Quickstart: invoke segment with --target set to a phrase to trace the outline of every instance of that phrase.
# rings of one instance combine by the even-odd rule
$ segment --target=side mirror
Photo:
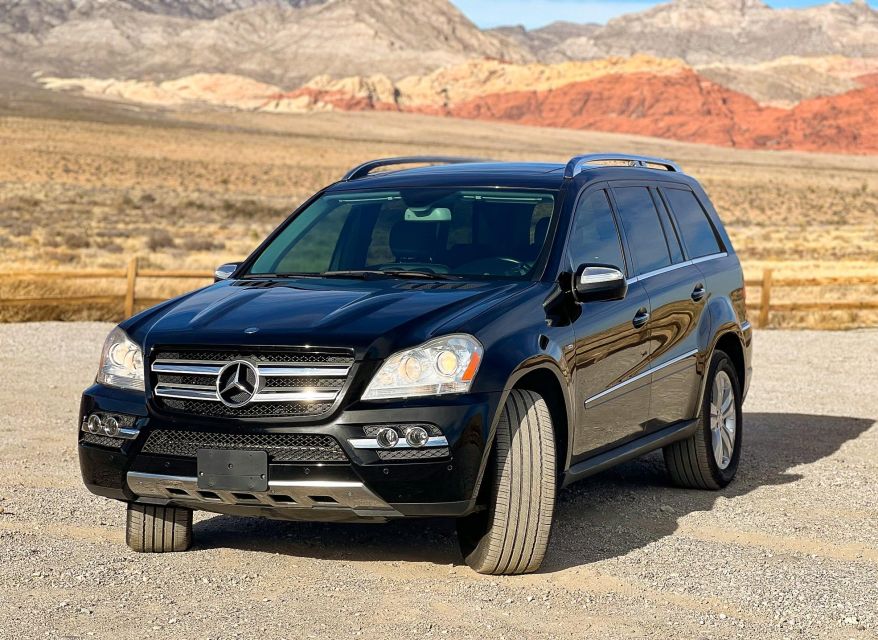
[[[228,279],[238,268],[240,266],[239,263],[228,263],[217,267],[214,273],[214,281],[217,282]]]
[[[579,267],[575,274],[572,290],[575,300],[580,303],[599,301],[621,300],[626,296],[628,285],[624,273],[617,266],[607,265],[586,264]]]

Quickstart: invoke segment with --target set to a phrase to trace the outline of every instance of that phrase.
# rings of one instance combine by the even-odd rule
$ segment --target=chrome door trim
[[[697,264],[703,263],[712,260],[724,258],[728,256],[728,252],[724,252],[693,259],[692,259],[655,270],[627,279],[629,285],[637,282],[641,282],[655,276],[670,272],[679,269]]]
[[[698,350],[695,349],[688,352],[663,363],[652,367],[631,378],[609,388],[604,391],[586,399],[585,403],[586,407],[591,403],[643,378],[698,354]]]

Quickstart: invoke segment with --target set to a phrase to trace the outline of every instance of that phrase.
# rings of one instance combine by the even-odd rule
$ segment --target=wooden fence
[[[137,282],[143,279],[186,279],[209,280],[213,278],[212,271],[190,270],[169,270],[139,269],[137,257],[129,259],[127,269],[113,270],[0,272],[0,280],[19,279],[63,280],[102,279],[125,279],[126,286],[124,295],[61,296],[32,298],[0,298],[0,306],[67,306],[79,304],[105,304],[122,303],[125,317],[132,316],[137,306],[150,306],[162,302],[161,298],[138,297],[137,292]],[[769,327],[772,313],[835,311],[878,311],[878,298],[869,300],[776,302],[773,297],[777,289],[800,287],[842,287],[869,285],[878,286],[878,276],[823,277],[811,278],[774,278],[772,269],[765,269],[761,279],[746,279],[748,289],[756,288],[760,290],[759,303],[748,303],[748,308],[758,327]]]
[[[778,302],[773,301],[773,292],[778,288],[811,287],[819,288],[830,287],[846,287],[867,285],[878,286],[878,276],[817,277],[813,278],[788,278],[778,279],[774,278],[772,269],[764,269],[762,279],[747,279],[745,283],[748,290],[757,286],[760,290],[759,304],[747,303],[748,311],[756,314],[756,326],[763,328],[770,326],[772,312],[862,311],[878,310],[878,299],[849,301],[830,300],[832,301]]]
[[[89,279],[125,279],[126,283],[125,293],[121,296],[105,295],[45,297],[33,298],[0,298],[0,306],[66,306],[78,304],[110,304],[122,302],[125,319],[134,314],[136,305],[151,306],[164,300],[160,298],[137,297],[137,284],[139,280],[164,278],[171,279],[192,279],[209,280],[213,278],[213,271],[187,270],[169,270],[139,269],[137,257],[129,259],[127,269],[113,270],[55,271],[0,272],[0,279],[78,280]]]

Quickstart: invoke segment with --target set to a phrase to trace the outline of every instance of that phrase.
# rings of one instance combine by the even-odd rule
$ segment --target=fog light
[[[429,436],[428,432],[423,427],[418,426],[407,429],[405,435],[406,441],[411,447],[418,448],[425,446],[428,440]]]
[[[118,419],[112,416],[109,416],[104,419],[103,424],[103,430],[104,434],[110,437],[114,437],[118,436],[119,432],[119,424]]]
[[[91,414],[88,419],[87,424],[88,431],[93,434],[99,434],[102,430],[102,422],[100,416],[96,414]]]
[[[391,448],[395,447],[399,440],[399,435],[395,429],[387,427],[384,427],[378,431],[375,437],[379,445],[383,448]]]

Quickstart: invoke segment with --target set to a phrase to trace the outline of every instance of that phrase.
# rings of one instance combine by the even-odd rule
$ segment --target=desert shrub
[[[63,236],[61,246],[64,246],[69,249],[83,249],[91,246],[91,242],[87,235],[83,233],[68,233]]]
[[[62,249],[49,249],[44,254],[49,261],[59,264],[71,264],[77,261],[78,257],[76,253]]]
[[[114,254],[118,254],[123,252],[124,248],[116,242],[111,241],[101,245],[100,248],[102,252]]]
[[[224,249],[226,243],[209,238],[194,236],[188,236],[181,241],[180,247],[188,251],[208,251]]]
[[[147,248],[151,251],[158,251],[164,249],[169,248],[174,246],[174,239],[168,231],[164,229],[151,229],[147,235],[146,244]]]
[[[41,246],[51,248],[57,248],[62,246],[63,242],[62,238],[59,234],[52,232],[47,232],[40,238],[40,242]]]

